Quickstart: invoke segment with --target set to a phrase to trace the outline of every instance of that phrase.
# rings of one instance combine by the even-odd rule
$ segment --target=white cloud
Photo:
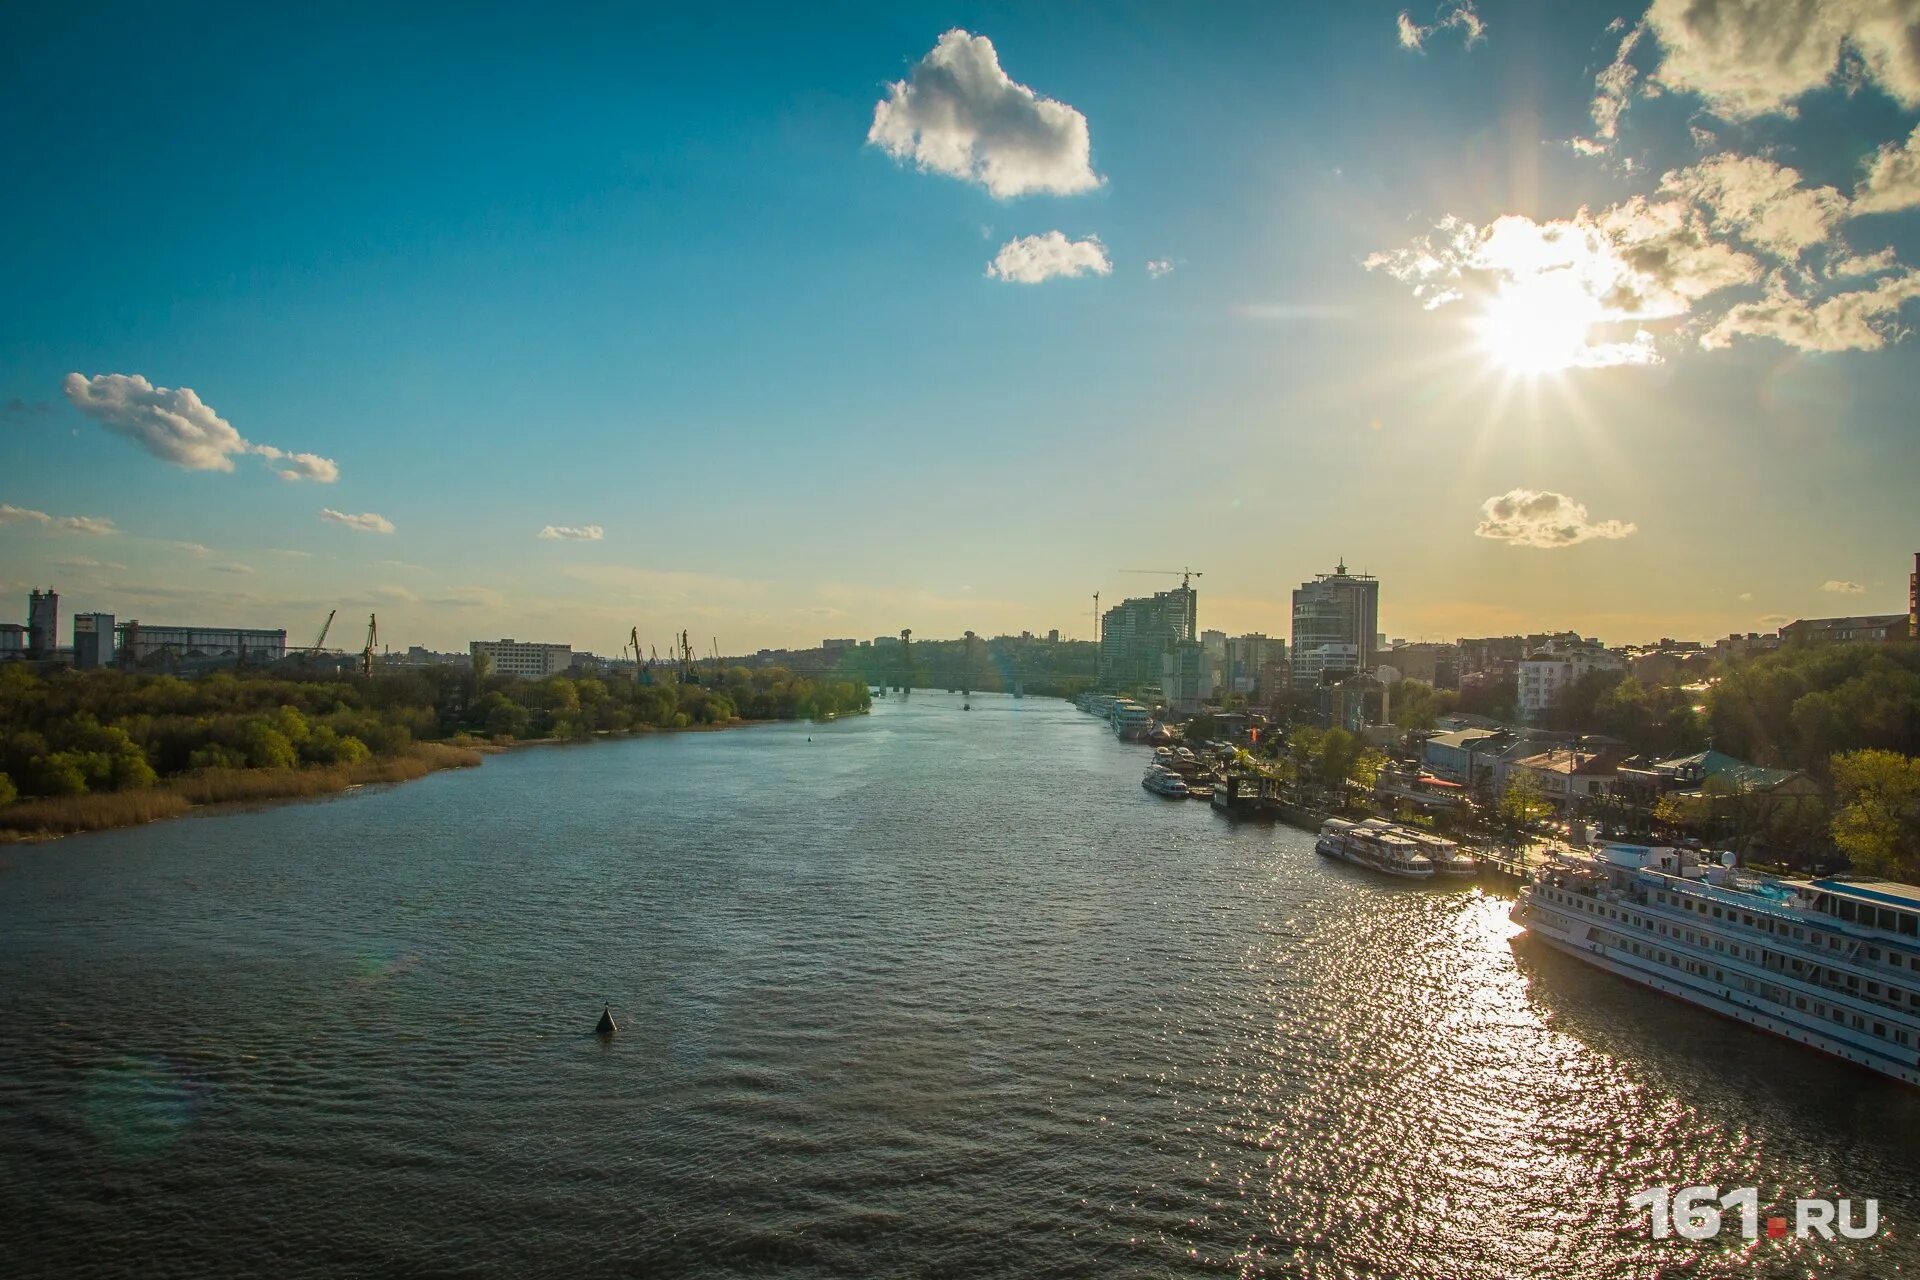
[[[538,538],[542,540],[569,540],[598,541],[603,539],[604,535],[603,527],[596,524],[576,527],[547,525],[539,532]]]
[[[251,448],[252,452],[271,461],[285,462],[286,466],[274,468],[281,478],[291,481],[309,480],[321,483],[333,483],[339,479],[339,468],[332,460],[310,453],[291,453],[266,445],[256,445]]]
[[[999,199],[1035,192],[1065,195],[1095,189],[1104,180],[1091,169],[1089,124],[1083,114],[1066,104],[1043,97],[1005,74],[991,40],[957,28],[944,32],[933,49],[911,68],[906,79],[889,84],[888,97],[877,104],[867,140],[900,161],[911,161],[920,169],[978,183]]]
[[[1660,42],[1663,56],[1651,79],[1663,88],[1700,94],[1715,113],[1731,120],[1772,113],[1793,114],[1796,98],[1829,84],[1850,68],[1906,107],[1920,106],[1920,8],[1910,0],[1654,0],[1646,19]]]
[[[1856,189],[1853,203],[1856,214],[1896,211],[1920,205],[1920,126],[1916,126],[1904,143],[1889,143],[1882,146],[1869,163],[1868,172]]]
[[[1146,271],[1151,278],[1160,278],[1174,271],[1174,264],[1169,260],[1161,259],[1159,260],[1149,260],[1146,264]]]
[[[424,604],[442,608],[480,608],[498,611],[507,607],[507,600],[502,594],[491,588],[472,586],[451,587],[442,595],[426,598]]]
[[[1867,589],[1862,585],[1851,581],[1830,579],[1822,584],[1821,590],[1829,593],[1855,595],[1864,594]]]
[[[1619,123],[1631,100],[1632,87],[1638,73],[1630,58],[1646,30],[1644,21],[1634,26],[1623,38],[1613,60],[1595,76],[1595,95],[1589,109],[1595,127],[1593,139],[1573,139],[1574,148],[1586,154],[1599,154],[1610,150],[1618,138]]]
[[[60,528],[68,531],[99,535],[112,534],[118,532],[112,520],[106,518],[80,515],[54,516],[42,511],[0,503],[0,524],[17,523],[30,523]]]
[[[234,456],[249,454],[289,464],[279,472],[285,478],[331,482],[339,477],[337,464],[311,453],[288,453],[273,446],[250,443],[189,388],[159,388],[140,375],[104,374],[86,377],[76,372],[67,374],[62,390],[75,408],[113,432],[139,444],[154,456],[185,469],[232,472]]]
[[[1827,274],[1832,278],[1878,275],[1896,269],[1899,265],[1893,249],[1888,247],[1871,253],[1852,254],[1832,262],[1827,269]]]
[[[1852,350],[1877,350],[1903,335],[1897,324],[1897,314],[1905,303],[1920,296],[1920,273],[1910,271],[1884,278],[1869,288],[1834,294],[1818,302],[1793,295],[1776,282],[1764,299],[1735,305],[1700,340],[1709,349],[1727,348],[1737,336],[1769,337],[1803,351],[1832,352]]]
[[[324,508],[319,512],[321,520],[339,524],[358,531],[385,534],[392,534],[395,530],[393,523],[384,517],[375,513],[349,514],[329,508]]]
[[[1443,30],[1456,28],[1465,32],[1465,45],[1470,48],[1485,37],[1486,26],[1473,7],[1472,0],[1458,0],[1458,4],[1442,5],[1433,23],[1424,26],[1416,22],[1409,12],[1403,11],[1398,15],[1396,26],[1398,43],[1405,49],[1420,51],[1429,37]]]
[[[1666,173],[1661,184],[1662,191],[1685,197],[1708,209],[1715,231],[1734,234],[1776,257],[1791,260],[1831,237],[1835,224],[1847,215],[1849,200],[1832,187],[1803,188],[1799,171],[1760,157],[1722,153],[1691,167]]]
[[[1549,549],[1570,546],[1592,539],[1620,539],[1636,533],[1636,525],[1615,520],[1591,521],[1586,506],[1561,493],[1516,488],[1482,503],[1483,519],[1475,530],[1476,536],[1504,541],[1512,545]]]
[[[1034,284],[1055,277],[1076,277],[1088,274],[1107,275],[1113,268],[1102,242],[1095,235],[1080,241],[1069,240],[1061,231],[1053,230],[1044,234],[1017,238],[1004,244],[985,272],[989,277],[1015,283]]]
[[[254,573],[253,568],[244,564],[236,563],[225,563],[209,566],[213,571],[232,575],[250,575]]]
[[[1742,592],[1736,597],[1740,602],[1751,602],[1754,598],[1752,592]]]

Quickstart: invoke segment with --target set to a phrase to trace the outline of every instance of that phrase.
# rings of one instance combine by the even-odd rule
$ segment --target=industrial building
[[[74,667],[79,668],[96,668],[115,665],[115,615],[103,613],[75,613],[73,621],[73,637]]]
[[[1379,583],[1371,574],[1350,575],[1343,561],[1332,574],[1320,574],[1293,592],[1292,654],[1293,682],[1298,688],[1312,688],[1341,673],[1370,670],[1374,664],[1378,642]]]
[[[118,638],[117,662],[122,667],[135,668],[206,659],[229,658],[237,662],[274,662],[286,656],[286,631],[248,628],[149,625],[133,620],[115,627]],[[112,615],[92,615],[110,619]]]
[[[552,644],[516,641],[510,637],[496,641],[470,641],[470,655],[475,660],[485,657],[493,674],[538,679],[567,672],[572,664],[572,649],[570,644]]]
[[[52,658],[58,646],[57,624],[59,596],[50,588],[45,592],[35,589],[31,591],[28,623],[26,657],[34,659]]]

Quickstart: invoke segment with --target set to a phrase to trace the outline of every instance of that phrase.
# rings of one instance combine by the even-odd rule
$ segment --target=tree
[[[1920,760],[1887,750],[1869,749],[1835,755],[1832,762],[1836,807],[1831,825],[1834,842],[1859,870],[1909,882],[1920,878]]]
[[[1552,806],[1546,799],[1538,778],[1530,769],[1519,768],[1509,773],[1499,801],[1498,811],[1502,819],[1515,829],[1523,829],[1552,812]]]
[[[1459,704],[1459,694],[1450,690],[1438,690],[1420,681],[1404,680],[1392,685],[1389,693],[1392,709],[1392,724],[1411,732],[1434,730],[1438,716],[1451,712]]]
[[[0,807],[14,802],[18,795],[18,790],[10,777],[5,773],[0,773]]]
[[[1377,750],[1368,748],[1362,750],[1355,759],[1349,771],[1349,778],[1364,790],[1371,791],[1377,783],[1380,773],[1388,763],[1386,755]]]

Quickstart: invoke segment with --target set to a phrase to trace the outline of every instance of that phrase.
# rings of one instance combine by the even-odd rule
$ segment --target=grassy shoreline
[[[399,754],[348,765],[318,765],[289,768],[214,768],[171,777],[150,788],[67,797],[28,799],[0,808],[0,844],[40,842],[242,806],[317,798],[368,785],[388,785],[409,782],[443,770],[478,767],[486,755],[532,747],[558,746],[659,733],[690,733],[765,725],[775,721],[738,719],[723,723],[671,728],[648,726],[626,731],[599,733],[586,738],[551,738],[504,741],[479,739],[414,742]]]

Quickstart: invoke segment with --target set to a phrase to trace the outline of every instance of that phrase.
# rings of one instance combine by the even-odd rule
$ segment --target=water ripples
[[[1906,1228],[1920,1209],[1920,1105],[1899,1087],[1652,997],[1512,937],[1504,900],[1468,890],[1397,885],[1316,857],[1302,832],[1238,825],[1141,791],[1141,755],[1062,703],[933,695],[885,702],[867,719],[515,753],[468,772],[331,802],[192,820],[11,852],[0,863],[0,1246],[25,1274],[978,1274],[1462,1277],[1888,1273],[1913,1261]],[[1658,1182],[1760,1186],[1763,1203],[1798,1194],[1878,1196],[1888,1232],[1858,1246],[1652,1242],[1625,1198]],[[608,1045],[585,1034],[608,999],[624,1030]]]

